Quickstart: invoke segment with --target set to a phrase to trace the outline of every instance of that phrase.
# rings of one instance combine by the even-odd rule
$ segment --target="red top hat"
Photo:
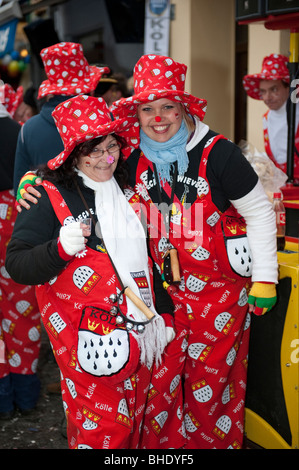
[[[16,91],[15,91],[11,85],[6,83],[2,86],[0,86],[0,103],[3,103],[8,113],[14,118],[15,113],[18,107],[19,107],[23,100],[23,87],[19,86]]]
[[[206,111],[207,101],[196,97],[184,91],[187,67],[186,65],[176,62],[169,57],[156,55],[144,55],[139,59],[134,68],[134,95],[128,98],[123,98],[113,103],[110,109],[115,118],[126,116],[134,117],[136,125],[129,129],[126,136],[129,146],[138,147],[139,143],[139,132],[137,116],[137,106],[140,104],[164,98],[181,103],[188,114],[195,115],[201,120],[203,119]]]
[[[63,42],[43,49],[40,53],[48,79],[41,83],[38,93],[38,99],[50,94],[59,95],[76,95],[85,93],[89,93],[95,89],[103,73],[109,73],[109,67],[98,67],[89,65],[83,53],[83,49],[80,43]]]
[[[58,105],[52,113],[55,123],[64,144],[64,151],[54,158],[47,162],[50,169],[57,169],[67,158],[75,147],[79,144],[97,137],[104,136],[114,133],[120,134],[125,131],[132,123],[132,119],[126,118],[112,121],[111,115],[104,99],[100,97],[93,97],[86,95],[78,95]]]
[[[287,66],[289,61],[287,57],[283,55],[279,54],[272,54],[263,58],[262,69],[260,73],[248,75],[244,76],[243,81],[243,86],[247,94],[251,97],[255,99],[261,100],[262,98],[260,94],[259,86],[261,80],[282,80],[287,83],[290,83],[290,78],[289,71]]]

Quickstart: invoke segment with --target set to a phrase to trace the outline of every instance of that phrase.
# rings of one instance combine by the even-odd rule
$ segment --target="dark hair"
[[[23,99],[24,103],[31,107],[35,114],[38,114],[38,107],[36,99],[36,89],[32,86],[30,86],[26,91],[24,94]]]
[[[75,168],[79,158],[82,154],[87,156],[91,151],[95,147],[104,140],[108,136],[101,136],[86,142],[78,144],[73,150],[62,165],[55,170],[51,170],[46,164],[39,167],[37,171],[37,175],[52,182],[53,183],[62,185],[68,189],[72,189],[75,187],[74,182],[77,174]],[[122,190],[128,185],[129,175],[128,165],[124,159],[121,149],[126,145],[124,139],[113,133],[113,137],[121,144],[120,155],[117,166],[114,173],[114,177]]]

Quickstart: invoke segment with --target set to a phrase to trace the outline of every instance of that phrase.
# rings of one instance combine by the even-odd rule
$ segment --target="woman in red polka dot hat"
[[[186,66],[169,57],[150,54],[141,57],[134,68],[134,95],[117,101],[110,108],[116,119],[125,117],[133,119],[135,123],[123,134],[132,150],[127,160],[130,170],[132,186],[142,199],[145,207],[152,255],[175,305],[176,338],[167,346],[162,364],[154,367],[141,441],[142,448],[182,448],[191,449],[218,448],[241,448],[243,441],[243,425],[249,332],[251,314],[261,315],[271,309],[276,301],[277,266],[275,214],[256,174],[237,146],[223,136],[213,131],[203,122],[207,102],[185,91]]]
[[[81,94],[65,101],[55,108],[53,117],[65,149],[36,172],[44,180],[38,188],[42,197],[28,211],[24,210],[18,215],[7,251],[6,268],[17,283],[35,285],[42,320],[49,337],[61,375],[62,396],[67,422],[68,443],[70,448],[119,449],[138,448],[152,366],[159,363],[166,344],[173,338],[172,317],[173,304],[164,296],[157,295],[157,303],[153,292],[153,269],[148,254],[144,228],[141,223],[139,198],[127,185],[127,172],[122,151],[125,143],[120,136],[133,123],[129,117],[113,121],[104,99]],[[158,272],[154,284],[161,283],[160,292],[165,293]]]

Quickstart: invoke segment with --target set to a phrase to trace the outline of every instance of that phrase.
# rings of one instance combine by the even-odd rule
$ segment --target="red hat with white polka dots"
[[[93,97],[86,95],[79,95],[65,101],[57,106],[52,113],[55,123],[64,144],[64,150],[54,158],[48,161],[48,167],[53,170],[62,165],[73,150],[79,144],[91,140],[97,137],[104,136],[114,133],[121,135],[132,123],[132,119],[126,118],[113,121],[105,100],[100,97]]]
[[[134,95],[127,98],[123,98],[115,102],[110,108],[115,118],[127,116],[134,117],[135,121],[135,125],[127,132],[127,140],[130,145],[137,148],[139,144],[139,133],[137,115],[137,105],[165,98],[181,103],[188,114],[195,115],[201,120],[203,119],[206,111],[207,101],[196,97],[184,91],[187,67],[186,65],[176,62],[172,58],[164,56],[150,54],[142,56],[136,64],[134,68],[133,79],[134,77]]]
[[[89,93],[95,89],[103,73],[109,73],[109,67],[98,67],[89,65],[83,53],[83,49],[81,44],[66,42],[62,42],[43,49],[40,54],[44,65],[44,68],[48,78],[40,86],[38,93],[38,99],[39,99],[51,94],[56,95],[76,95]]]
[[[19,86],[16,91],[13,88],[10,84],[5,83],[1,86],[0,87],[0,103],[2,103],[5,107],[7,111],[11,116],[13,119],[17,109],[23,101],[23,86]]]
[[[282,80],[287,83],[291,82],[290,81],[290,76],[288,68],[288,64],[289,60],[286,56],[279,54],[271,54],[263,59],[262,68],[260,73],[248,75],[244,76],[243,81],[243,86],[248,96],[260,100],[262,99],[259,88],[260,82],[262,80]]]

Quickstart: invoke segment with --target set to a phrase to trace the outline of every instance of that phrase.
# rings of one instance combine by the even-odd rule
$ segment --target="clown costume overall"
[[[197,98],[184,91],[186,66],[166,57],[150,55],[141,57],[134,69],[135,96],[117,102],[110,108],[116,117],[135,117],[135,125],[127,131],[127,141],[134,150],[128,158],[131,174],[131,184],[143,200],[152,255],[175,305],[175,339],[167,346],[161,366],[154,367],[151,382],[141,444],[143,448],[184,448],[189,449],[220,448],[242,448],[243,424],[250,317],[248,310],[248,293],[252,304],[258,298],[255,314],[270,309],[276,300],[277,264],[274,213],[255,173],[237,147],[222,136],[212,131],[202,121],[205,113],[206,101]],[[186,120],[181,118],[179,130],[168,140],[162,138],[183,113],[182,109],[192,118],[193,126],[192,134],[188,133]],[[178,269],[180,278],[174,279]]]
[[[19,87],[16,92],[9,84],[4,84],[0,89],[0,101],[1,145],[2,143],[0,170],[1,175],[0,192],[0,419],[11,419],[17,409],[23,413],[27,413],[36,406],[39,397],[40,385],[37,370],[40,345],[40,329],[41,325],[39,311],[35,295],[35,290],[32,286],[16,284],[5,269],[6,248],[12,233],[17,213],[12,187],[15,149],[20,126],[13,118],[23,98],[23,87]]]

